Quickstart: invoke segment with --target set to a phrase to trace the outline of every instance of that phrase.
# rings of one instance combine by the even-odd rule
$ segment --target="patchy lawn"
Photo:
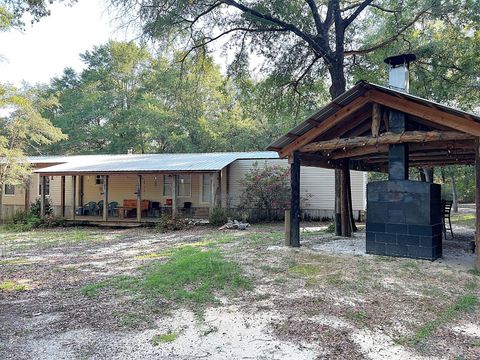
[[[0,359],[110,358],[115,359],[189,359],[193,358],[226,359],[250,358],[257,359],[480,359],[480,276],[471,270],[472,255],[468,253],[468,239],[473,234],[463,227],[453,229],[463,234],[458,240],[445,242],[445,258],[437,262],[364,255],[364,233],[359,232],[353,240],[338,238],[324,231],[325,227],[304,229],[301,249],[285,248],[281,225],[263,225],[240,231],[221,232],[206,228],[162,234],[147,229],[105,230],[93,228],[48,230],[15,234],[0,232]]]

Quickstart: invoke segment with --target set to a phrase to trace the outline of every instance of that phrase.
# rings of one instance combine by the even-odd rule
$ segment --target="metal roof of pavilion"
[[[278,159],[278,153],[269,151],[261,151],[259,152],[234,152],[200,153],[166,154],[100,155],[84,155],[57,157],[31,157],[33,163],[35,162],[46,163],[49,158],[55,163],[62,159],[64,163],[36,170],[35,173],[46,174],[66,174],[89,173],[98,173],[157,172],[218,171],[237,160],[244,159]]]
[[[364,81],[360,81],[353,87],[336,98],[331,102],[317,112],[313,114],[304,121],[295,127],[286,134],[273,142],[268,146],[267,150],[277,151],[294,142],[296,138],[305,134],[322,122],[338,111],[338,108],[346,106],[354,100],[366,93],[369,90],[374,89],[386,93],[407,99],[413,102],[429,106],[434,106],[440,110],[445,112],[470,118],[480,123],[480,116],[467,112],[407,93],[387,87]]]

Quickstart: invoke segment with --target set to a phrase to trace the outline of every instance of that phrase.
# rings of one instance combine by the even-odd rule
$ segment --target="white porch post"
[[[77,193],[76,184],[76,176],[72,175],[71,180],[72,178],[72,190],[71,194],[72,198],[72,220],[75,220],[76,214],[76,191]],[[79,215],[84,215],[82,214],[81,214]]]
[[[41,192],[40,211],[40,216],[43,217],[45,216],[46,208],[46,197],[45,193],[46,183],[46,177],[42,175],[41,176],[41,187],[40,185]]]
[[[108,219],[108,182],[109,178],[108,175],[104,175],[103,178],[103,211],[102,218],[103,216],[103,221],[107,221]]]
[[[176,218],[177,214],[177,186],[178,176],[176,175],[172,175],[172,218]]]

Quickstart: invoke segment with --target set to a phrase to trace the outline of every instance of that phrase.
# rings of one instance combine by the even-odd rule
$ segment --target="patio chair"
[[[161,210],[160,209],[160,202],[153,201],[151,202],[150,203],[149,216],[155,217],[159,217],[160,215]]]
[[[104,204],[103,200],[100,200],[97,204],[97,208],[98,214],[100,217],[103,213],[103,202]]]
[[[118,209],[118,202],[114,201],[113,201],[108,204],[108,215],[113,217],[117,217],[119,216]]]
[[[92,216],[96,214],[96,210],[97,206],[96,202],[92,201],[89,202],[83,206],[83,214],[81,215],[85,215]]]
[[[447,231],[450,231],[451,237],[453,240],[454,236],[451,223],[451,218],[450,218],[453,201],[442,200],[441,203],[442,207],[441,214],[442,212],[442,217],[443,229],[444,239],[446,239],[447,233]]]

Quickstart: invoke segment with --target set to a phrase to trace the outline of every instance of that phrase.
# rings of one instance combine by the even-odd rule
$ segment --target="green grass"
[[[26,291],[27,289],[26,285],[20,284],[16,282],[12,281],[4,281],[0,283],[0,291],[5,292],[19,292]]]
[[[251,281],[243,275],[240,267],[236,264],[225,259],[218,250],[203,250],[197,247],[185,247],[175,250],[170,259],[164,263],[153,261],[142,269],[142,276],[118,276],[106,281],[87,285],[82,288],[82,293],[88,296],[97,296],[101,290],[109,286],[113,288],[131,292],[137,296],[149,300],[162,299],[175,302],[175,304],[188,304],[200,307],[210,303],[215,303],[215,292],[221,291],[227,294],[236,294],[243,290],[248,290],[252,288]]]
[[[0,265],[24,265],[31,264],[32,262],[26,258],[13,258],[15,259],[10,259],[0,260]]]
[[[159,334],[152,337],[151,341],[152,346],[158,346],[163,343],[168,343],[173,342],[178,338],[179,334],[180,333],[174,332],[168,332],[164,334]]]
[[[453,224],[470,227],[470,228],[474,228],[475,226],[475,214],[470,214],[452,213],[451,216],[451,220],[452,224]]]
[[[450,322],[456,317],[462,313],[471,311],[477,306],[478,302],[478,297],[473,295],[465,295],[458,298],[456,302],[446,309],[444,311],[440,312],[436,319],[433,320],[420,327],[415,333],[412,338],[406,340],[413,345],[416,345],[424,341],[438,328]]]

